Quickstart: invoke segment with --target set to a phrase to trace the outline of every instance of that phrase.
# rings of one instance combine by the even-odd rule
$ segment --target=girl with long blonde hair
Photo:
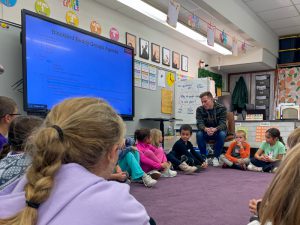
[[[106,180],[112,172],[118,158],[118,148],[121,143],[125,133],[124,123],[114,110],[104,101],[96,98],[75,98],[65,100],[53,108],[47,116],[43,125],[32,137],[32,165],[25,176],[0,192],[0,225],[21,225],[50,224],[54,225],[69,224],[115,224],[140,225],[149,223],[149,217],[144,208],[134,197],[129,194],[129,185],[112,182]]]

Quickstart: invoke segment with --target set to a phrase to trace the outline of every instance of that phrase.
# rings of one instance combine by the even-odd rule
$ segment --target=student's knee
[[[226,140],[225,139],[227,135],[225,131],[219,131],[218,134],[218,138],[222,140]]]
[[[197,141],[202,140],[204,140],[204,132],[203,131],[199,131],[196,133],[196,137]]]

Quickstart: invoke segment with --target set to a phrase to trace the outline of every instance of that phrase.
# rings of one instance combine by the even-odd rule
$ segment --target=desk
[[[143,118],[139,120],[151,121],[155,121],[160,122],[160,129],[162,133],[162,137],[164,138],[164,123],[165,121],[172,122],[177,120],[178,121],[182,121],[181,119],[169,118]]]

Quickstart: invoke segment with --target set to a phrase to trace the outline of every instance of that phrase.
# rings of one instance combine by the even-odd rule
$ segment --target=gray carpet
[[[248,210],[248,199],[261,197],[273,177],[273,174],[267,173],[261,173],[209,167],[206,171],[193,175],[186,175],[180,174],[174,178],[161,178],[155,187],[151,188],[146,188],[140,184],[131,184],[131,192],[145,207],[149,215],[155,219],[158,225],[246,225],[251,215]]]

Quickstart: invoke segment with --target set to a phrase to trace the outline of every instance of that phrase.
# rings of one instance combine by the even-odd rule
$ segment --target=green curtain
[[[198,78],[200,78],[211,77],[215,82],[215,87],[217,91],[217,88],[221,88],[222,90],[222,76],[219,74],[214,73],[210,71],[204,69],[200,69],[199,67],[198,72]]]

